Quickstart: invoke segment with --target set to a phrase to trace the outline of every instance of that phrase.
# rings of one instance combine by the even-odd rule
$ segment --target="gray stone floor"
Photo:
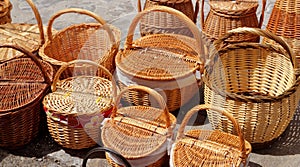
[[[42,132],[39,137],[38,137],[23,149],[19,150],[11,151],[0,149],[0,166],[5,167],[15,167],[19,166],[26,167],[37,166],[46,167],[76,167],[81,165],[83,156],[87,153],[88,149],[75,151],[74,150],[64,149],[57,145],[46,132]],[[108,22],[120,28],[122,32],[122,40],[125,39],[128,27],[132,19],[136,13],[136,0],[96,0],[98,1],[86,0],[34,0],[34,2],[37,6],[42,17],[44,25],[46,25],[51,15],[59,10],[72,7],[82,8],[90,10],[96,13],[102,17]],[[267,148],[259,150],[254,150],[251,154],[249,167],[300,167],[300,113],[299,109],[296,113],[294,118],[284,134],[274,144]],[[14,7],[12,13],[13,22],[18,22],[35,23],[34,17],[29,7],[24,0],[11,0]],[[84,16],[73,15],[75,16],[64,16],[60,18],[55,22],[54,27],[58,29],[65,27],[71,24],[78,23],[85,21],[89,21],[90,19]],[[271,12],[275,0],[269,0],[267,4],[265,20],[263,26],[264,29]],[[205,14],[209,9],[207,2],[205,8]],[[260,15],[260,9],[256,14]],[[205,126],[209,126],[208,122]],[[102,162],[101,166],[105,166]]]

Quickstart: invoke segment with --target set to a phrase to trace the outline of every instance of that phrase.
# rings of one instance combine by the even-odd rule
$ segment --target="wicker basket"
[[[11,13],[10,13],[12,9],[12,5],[9,0],[4,0],[0,2],[0,25],[2,24],[11,23]]]
[[[285,41],[271,33],[260,29],[248,28],[239,28],[229,31],[229,33],[215,42],[216,48],[211,51],[210,64],[206,65],[204,74],[205,90],[205,103],[224,108],[228,110],[238,121],[244,132],[245,139],[251,143],[254,148],[257,145],[263,146],[274,139],[278,138],[284,131],[293,117],[299,100],[299,90],[298,88],[300,80],[299,75],[295,70],[295,59],[292,51]],[[272,40],[276,41],[279,45],[273,45],[245,42],[237,44],[231,44],[222,46],[229,37],[239,33],[243,33],[259,35]],[[226,132],[232,131],[232,125],[225,118],[209,113],[208,117],[214,128],[221,129]]]
[[[176,120],[175,116],[169,113],[167,109],[166,104],[161,95],[154,90],[143,86],[134,85],[136,86],[130,86],[120,92],[116,99],[116,107],[113,111],[110,119],[105,121],[102,128],[101,137],[104,146],[112,149],[118,152],[126,158],[130,162],[132,166],[135,166],[143,164],[143,166],[161,166],[165,162],[164,159],[167,153],[167,141],[169,137],[171,137],[173,127],[175,126]],[[136,90],[143,91],[152,97],[152,101],[151,106],[128,106],[118,107],[121,98],[124,93],[132,90]],[[110,156],[107,156],[108,162],[113,166],[120,166],[118,162],[114,161]]]
[[[276,0],[276,1],[272,10],[266,29],[278,36],[284,37],[285,39],[292,48],[295,54],[298,68],[299,68],[300,60],[300,32],[299,28],[300,13],[298,5],[300,5],[300,1],[292,0]],[[264,42],[273,42],[271,41],[265,40]]]
[[[30,142],[38,134],[40,125],[41,103],[43,97],[49,90],[52,78],[53,74],[53,70],[50,64],[40,61],[30,52],[22,48],[15,45],[1,45],[0,48],[9,48],[18,50],[29,57],[11,59],[0,63],[0,96],[1,100],[0,105],[0,147],[4,147],[10,149],[20,148]]]
[[[40,56],[45,60],[49,62],[53,65],[55,70],[58,70],[59,67],[67,62],[78,59],[91,60],[96,62],[102,65],[107,68],[112,74],[115,68],[115,64],[114,59],[119,47],[120,39],[120,30],[113,26],[107,24],[102,18],[98,16],[94,13],[87,10],[74,8],[65,9],[58,12],[50,18],[47,31],[48,39],[39,51]],[[72,25],[64,29],[59,31],[53,35],[52,34],[51,28],[56,18],[62,15],[69,13],[76,13],[89,16],[93,18],[100,23],[85,23]],[[66,73],[61,77],[66,78],[72,76],[70,73]]]
[[[179,11],[165,6],[157,6],[139,13],[131,23],[125,43],[125,48],[119,51],[116,57],[116,74],[118,78],[118,83],[121,89],[133,84],[143,85],[150,88],[155,89],[161,93],[167,101],[167,105],[170,112],[174,111],[189,101],[198,90],[198,81],[195,74],[202,70],[203,56],[201,48],[202,44],[200,38],[200,32],[192,21]],[[146,14],[153,12],[165,12],[176,16],[186,23],[196,38],[191,38],[183,35],[173,34],[153,34],[142,37],[137,40],[133,41],[133,33],[139,20]],[[140,105],[147,104],[148,99],[144,98],[142,93],[137,91],[130,94],[127,93],[124,97],[129,102]]]
[[[142,19],[141,17],[140,26],[140,31],[142,36],[151,34],[162,33],[173,33],[191,36],[193,35],[187,26],[179,19],[175,16],[171,14],[160,12],[155,12],[145,15]],[[150,8],[154,6],[164,6],[171,7],[183,13],[195,23],[196,23],[199,10],[199,0],[196,0],[195,8],[194,10],[192,0],[179,0],[181,1],[175,0],[145,0],[144,9]],[[141,12],[142,10],[141,4],[141,0],[138,0],[138,11]]]
[[[258,6],[258,0],[209,0],[210,10],[204,22],[204,0],[202,0],[202,4],[200,16],[201,25],[203,32],[209,39],[213,41],[220,38],[222,36],[228,31],[240,27],[247,27],[260,28],[262,25],[264,19],[264,15],[266,3],[266,0],[262,0],[262,6],[260,20],[258,21],[256,13]],[[236,42],[249,41],[258,42],[259,38],[254,35],[245,34],[241,34],[236,36],[232,36],[229,40],[232,42]]]
[[[113,150],[105,147],[97,147],[99,148],[95,148],[91,150],[90,150],[84,158],[82,163],[82,167],[86,167],[88,165],[86,165],[89,158],[93,155],[97,153],[98,156],[96,157],[99,157],[99,153],[104,152],[107,154],[108,154],[113,157],[118,159],[118,161],[122,161],[122,166],[127,167],[131,167],[130,163],[120,154]],[[106,164],[104,163],[103,162],[103,161],[99,163],[95,164],[94,162],[91,166],[99,166],[100,163],[102,164]],[[100,166],[102,166],[101,164]]]
[[[207,105],[199,105],[192,108],[185,116],[178,130],[177,136],[175,141],[172,145],[170,156],[170,167],[202,166],[226,167],[233,166],[241,166],[241,165],[246,167],[249,161],[249,155],[252,149],[251,145],[248,141],[244,140],[243,133],[234,117],[223,109],[218,108]],[[225,117],[232,122],[236,132],[237,136],[217,130],[193,129],[184,131],[187,124],[191,117],[200,110],[209,110]]]
[[[40,47],[45,42],[44,37],[44,29],[40,14],[39,14],[38,10],[34,4],[31,0],[26,0],[26,1],[30,6],[33,11],[34,14],[37,22],[37,24],[18,23],[9,23],[2,25],[0,25],[0,43],[3,44],[12,44],[17,45],[35,54]],[[24,54],[16,50],[8,48],[2,48],[4,49],[0,49],[0,62],[8,60],[12,58],[17,57],[24,55]]]
[[[100,125],[104,118],[109,116],[113,108],[112,97],[115,90],[115,86],[112,86],[112,76],[108,70],[94,62],[87,60],[74,60],[62,66],[57,72],[54,78],[52,86],[52,92],[44,97],[43,104],[47,117],[48,128],[51,135],[57,143],[66,148],[77,149],[89,148],[97,144],[100,140]],[[78,65],[73,68],[75,69],[79,68],[82,74],[61,80],[59,80],[61,73],[69,67],[69,66],[76,64]],[[98,75],[99,70],[100,71],[110,78],[103,77]],[[99,67],[93,70],[93,66]],[[86,72],[82,72],[85,68]],[[94,73],[94,76],[90,75]]]

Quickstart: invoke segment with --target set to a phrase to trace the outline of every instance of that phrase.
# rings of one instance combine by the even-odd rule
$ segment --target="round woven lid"
[[[219,13],[222,13],[228,15],[243,15],[256,12],[258,6],[258,2],[256,1],[250,1],[240,0],[237,2],[238,1],[218,0],[210,0],[209,2],[211,9]]]
[[[0,106],[0,112],[7,112],[21,108],[34,101],[38,100],[45,91],[48,85],[49,84],[45,83],[44,77],[41,71],[35,63],[31,59],[27,58],[20,58],[18,59],[14,59],[4,62],[0,63],[0,97],[1,101]],[[47,62],[42,62],[42,64],[45,69],[48,76],[53,76],[53,71],[51,66]]]

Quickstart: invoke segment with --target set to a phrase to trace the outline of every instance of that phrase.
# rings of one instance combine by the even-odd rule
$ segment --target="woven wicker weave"
[[[113,74],[115,67],[114,59],[119,47],[120,39],[120,30],[113,26],[108,24],[99,16],[94,13],[87,10],[74,8],[69,9],[65,9],[58,12],[51,17],[48,24],[47,35],[48,33],[48,39],[45,44],[41,48],[39,53],[42,58],[52,64],[56,70],[62,65],[70,61],[78,59],[92,60],[102,65],[106,68]],[[89,16],[93,18],[100,23],[87,23],[75,24],[57,32],[56,34],[52,35],[51,28],[56,18],[62,15],[69,13],[76,13]],[[63,74],[64,78],[72,76],[70,74]]]
[[[140,31],[142,36],[155,33],[172,33],[181,34],[189,36],[192,36],[192,34],[188,27],[179,19],[175,16],[174,15],[162,12],[153,12],[146,15],[142,18],[141,17],[140,26]],[[148,8],[150,8],[154,6],[161,6],[159,5],[171,7],[182,12],[183,13],[188,17],[195,23],[196,23],[197,19],[197,15],[199,11],[199,0],[196,0],[195,9],[193,9],[193,5],[192,0],[179,0],[181,1],[175,0],[146,0],[144,6],[144,10]],[[138,11],[141,12],[142,10],[141,4],[141,0],[138,0]]]
[[[20,46],[25,49],[33,53],[36,53],[37,51],[44,42],[44,32],[42,20],[37,8],[31,0],[26,0],[26,1],[30,6],[33,11],[34,14],[37,22],[37,24],[18,23],[9,23],[2,25],[0,25],[0,43],[3,44],[12,44]],[[9,59],[23,55],[23,53],[21,53],[13,49],[7,48],[2,48],[4,49],[0,49],[0,62],[2,61],[9,60]]]
[[[122,155],[133,165],[139,161],[143,162],[144,166],[160,166],[165,162],[161,160],[167,153],[167,140],[171,135],[173,126],[174,128],[176,121],[176,117],[169,113],[165,103],[161,95],[154,90],[143,86],[136,85],[127,87],[122,91],[119,94],[116,99],[115,109],[113,111],[110,119],[104,122],[101,135],[104,146],[112,149],[118,152]],[[127,106],[119,107],[120,100],[124,93],[133,90],[144,91],[153,98],[151,106]],[[114,166],[119,166],[118,163],[113,161],[108,157],[109,162]],[[150,159],[150,162],[146,162]]]
[[[115,90],[110,80],[113,80],[112,76],[109,71],[102,66],[88,60],[74,60],[62,66],[56,73],[52,86],[52,92],[44,97],[43,103],[47,116],[48,128],[50,133],[54,140],[65,148],[78,149],[86,148],[94,146],[99,141],[100,125],[104,117],[107,117],[110,113],[112,109],[112,94]],[[94,76],[81,74],[82,75],[67,78],[59,81],[60,74],[69,67],[69,66],[77,64],[74,69],[79,68],[81,72],[85,68],[88,74],[94,74]],[[97,75],[98,68],[109,77],[109,79]],[[92,72],[92,68],[91,66],[83,66],[88,64],[98,67]]]
[[[207,105],[199,105],[192,108],[185,116],[178,130],[176,140],[172,147],[170,155],[170,165],[171,167],[202,166],[226,167],[233,166],[246,166],[249,161],[248,157],[252,149],[250,143],[244,140],[243,133],[234,117],[223,109],[218,108]],[[225,117],[232,122],[236,132],[237,136],[217,130],[211,130],[195,129],[184,131],[187,124],[191,117],[200,110],[209,110]]]
[[[5,147],[9,149],[13,149],[24,146],[32,140],[39,132],[41,108],[41,101],[43,97],[48,91],[50,87],[50,83],[53,75],[53,70],[50,64],[38,60],[31,52],[27,51],[23,48],[13,45],[1,45],[0,48],[9,48],[18,50],[28,56],[23,58],[16,58],[0,63],[0,96],[1,100],[0,105],[0,147]]]
[[[202,4],[200,18],[202,28],[203,32],[207,35],[207,37],[213,41],[220,38],[222,36],[228,31],[240,27],[247,27],[260,28],[263,22],[266,3],[266,0],[262,0],[262,6],[260,20],[258,21],[256,13],[258,6],[258,0],[209,0],[210,10],[205,21],[204,20],[204,0],[202,0]],[[255,35],[243,34],[239,34],[241,35],[231,37],[229,40],[233,42],[249,41],[258,42],[259,38]]]
[[[125,43],[125,48],[119,52],[116,57],[116,73],[119,79],[118,83],[121,89],[131,84],[143,85],[157,90],[160,89],[162,94],[164,94],[170,112],[174,111],[189,101],[198,90],[197,78],[194,75],[201,70],[204,59],[201,48],[202,45],[200,37],[200,32],[193,22],[182,13],[174,9],[163,6],[157,6],[143,11],[138,14],[131,23]],[[183,35],[173,34],[153,34],[145,36],[133,41],[133,36],[134,30],[140,19],[146,14],[153,12],[165,12],[181,18],[188,26],[195,37],[195,39]],[[143,97],[143,93],[136,92],[131,95],[127,94],[125,95],[126,100],[133,103],[142,105],[147,103],[148,100]]]
[[[210,57],[212,61],[205,67],[204,80],[206,86],[205,91],[205,103],[212,104],[227,109],[238,121],[244,132],[245,139],[253,144],[264,144],[280,136],[285,130],[293,116],[299,101],[299,75],[295,70],[295,58],[293,53],[285,41],[271,33],[260,29],[248,28],[238,28],[231,31],[221,39],[215,41],[216,49],[212,50]],[[259,35],[272,40],[276,41],[279,45],[272,45],[256,43],[250,43],[246,42],[237,44],[231,44],[222,46],[227,38],[238,33],[245,33]],[[224,130],[226,133],[232,131],[232,126],[225,118],[209,113],[208,117],[214,128]]]
[[[12,5],[9,0],[2,0],[4,1],[0,1],[0,25],[2,24],[11,23],[11,13],[10,13],[12,9]]]

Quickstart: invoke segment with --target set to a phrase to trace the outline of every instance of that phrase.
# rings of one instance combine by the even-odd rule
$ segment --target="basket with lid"
[[[10,13],[12,9],[12,5],[9,0],[4,0],[0,1],[0,25],[2,24],[11,23],[11,13]]]
[[[284,131],[293,117],[299,100],[299,91],[298,87],[300,79],[295,67],[295,58],[293,53],[287,43],[279,37],[267,31],[253,28],[238,28],[228,32],[226,35],[215,42],[215,48],[211,48],[210,61],[205,67],[204,75],[205,89],[205,103],[224,108],[236,118],[244,132],[245,139],[251,143],[253,147],[260,146],[264,147],[269,142],[279,137]],[[256,35],[273,40],[279,44],[277,45],[245,42],[233,44],[226,44],[226,40],[233,35],[243,33]],[[222,117],[209,113],[208,117],[214,128],[228,132],[232,131],[232,125]]]
[[[101,17],[90,11],[82,9],[74,8],[70,8],[59,11],[52,16],[49,21],[47,31],[48,38],[43,46],[40,48],[39,53],[43,60],[50,62],[53,66],[56,71],[59,67],[67,62],[78,59],[82,59],[91,60],[96,62],[102,65],[106,68],[113,74],[115,67],[114,59],[119,47],[120,39],[120,30],[113,26],[106,23]],[[53,34],[51,28],[53,25],[55,20],[62,15],[70,13],[75,13],[88,16],[95,19],[98,23],[86,23],[74,24],[56,32],[57,33]],[[73,71],[69,71],[69,73],[65,72],[61,77],[70,77]]]
[[[101,123],[104,118],[109,116],[113,107],[113,94],[116,88],[113,84],[113,78],[111,73],[104,67],[90,60],[73,60],[60,67],[55,75],[52,86],[52,92],[44,97],[43,104],[47,117],[47,123],[50,134],[58,144],[66,148],[77,149],[88,148],[94,146],[99,142],[100,126]],[[60,80],[60,76],[69,66],[73,66],[75,71],[78,70],[81,72],[77,75]]]
[[[41,120],[41,109],[42,111],[41,103],[42,99],[49,90],[53,75],[53,70],[51,65],[45,62],[40,61],[30,52],[16,45],[0,45],[0,48],[9,48],[17,50],[28,57],[18,57],[0,63],[0,95],[1,99],[0,106],[0,147],[4,147],[10,149],[18,148],[23,146],[30,142],[38,134]]]
[[[104,146],[112,149],[116,151],[126,158],[132,166],[161,166],[165,161],[167,154],[167,146],[169,137],[171,137],[173,129],[176,123],[176,118],[172,114],[168,112],[165,101],[159,93],[152,89],[144,86],[134,85],[127,87],[118,94],[115,103],[115,107],[110,118],[104,122],[101,133],[102,142]],[[119,105],[121,99],[125,92],[133,91],[134,90],[145,91],[151,100],[151,105],[123,106]],[[120,166],[118,161],[117,161],[107,154],[107,159],[110,164],[114,166]]]
[[[179,11],[169,7],[161,6],[156,6],[138,13],[131,23],[125,43],[125,48],[119,51],[116,57],[116,75],[118,79],[118,83],[121,89],[129,85],[134,84],[143,85],[159,91],[164,97],[170,112],[174,111],[189,101],[195,94],[199,88],[199,79],[196,75],[201,72],[203,61],[203,50],[201,49],[202,43],[199,30],[189,18]],[[151,34],[140,38],[133,41],[133,34],[137,24],[144,15],[153,12],[165,12],[178,17],[188,26],[195,37],[193,38],[178,34]],[[147,104],[148,99],[144,98],[142,93],[137,91],[130,94],[126,93],[125,98],[126,100],[135,104]]]

